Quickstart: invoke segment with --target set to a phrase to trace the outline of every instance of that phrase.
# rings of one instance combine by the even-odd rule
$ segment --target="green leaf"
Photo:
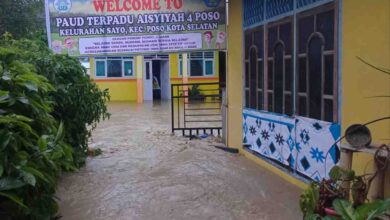
[[[0,133],[0,151],[4,150],[6,148],[10,141],[12,136],[10,132],[6,132],[8,133]]]
[[[337,199],[333,202],[333,206],[338,214],[341,215],[343,220],[357,220],[355,215],[355,211],[352,204],[349,201]]]
[[[335,166],[330,170],[329,175],[330,179],[334,181],[338,181],[341,177],[340,167],[339,166]]]
[[[32,174],[36,176],[46,182],[50,184],[54,184],[47,178],[46,178],[44,174],[38,170],[32,167],[31,167],[25,166],[27,167],[24,167],[21,169]]]
[[[310,215],[306,215],[304,218],[304,220],[321,220],[322,219],[320,215],[318,214],[308,214]]]
[[[359,216],[359,220],[372,220],[386,213],[390,206],[390,198],[384,201],[378,201],[362,205],[357,208],[357,212]]]
[[[28,172],[21,170],[20,173],[21,176],[24,181],[28,184],[32,186],[35,186],[36,182],[36,179],[34,175]]]
[[[53,152],[53,154],[51,156],[52,161],[53,160],[57,160],[61,158],[63,156],[63,152],[59,151],[57,151]]]
[[[41,151],[45,151],[47,148],[47,143],[48,145],[46,138],[44,137],[40,137],[38,141],[38,146],[40,150]]]
[[[0,165],[0,177],[3,175],[4,169],[3,165],[1,163]]]
[[[344,169],[338,166],[334,166],[329,173],[330,179],[336,182],[337,181],[350,181],[354,179],[355,177],[355,172],[352,170],[350,170]]]
[[[37,92],[38,90],[38,88],[36,84],[32,82],[26,81],[28,82],[24,82],[23,84],[28,90]]]
[[[6,91],[0,90],[0,103],[2,103],[9,98],[9,91]]]
[[[315,208],[317,203],[319,199],[319,194],[318,185],[315,184],[317,183],[312,183],[303,193],[300,197],[300,205],[301,211],[305,214],[303,215],[308,215],[314,213]]]
[[[29,157],[29,154],[25,151],[21,151],[17,152],[15,156],[16,156],[16,158],[20,161],[27,161]]]
[[[28,208],[27,206],[23,204],[22,199],[17,196],[10,193],[2,192],[0,192],[0,196],[6,197],[7,198],[16,203],[24,208]]]
[[[0,178],[0,191],[10,190],[19,188],[25,186],[25,183],[15,178],[9,177],[3,177],[5,178]]]
[[[326,216],[321,219],[323,220],[339,220],[341,219],[333,216]]]
[[[64,127],[63,122],[61,122],[59,128],[58,128],[55,140],[55,143],[59,142],[58,141],[63,139],[64,133]]]
[[[30,104],[29,100],[25,97],[18,97],[17,100],[22,103],[27,105]]]

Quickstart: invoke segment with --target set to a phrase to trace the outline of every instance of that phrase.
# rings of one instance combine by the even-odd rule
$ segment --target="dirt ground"
[[[76,173],[65,174],[59,183],[58,192],[61,220],[82,220],[86,219],[97,220],[118,220],[139,219],[154,220],[177,219],[240,219],[289,220],[302,219],[299,209],[298,201],[301,190],[284,181],[279,177],[257,165],[242,156],[225,152],[210,145],[215,141],[211,138],[204,140],[190,140],[178,135],[172,136],[170,130],[170,112],[168,103],[161,103],[155,104],[149,103],[141,105],[125,103],[110,103],[111,119],[101,123],[93,133],[90,146],[94,148],[100,148],[104,151],[102,155],[88,159],[86,166]]]

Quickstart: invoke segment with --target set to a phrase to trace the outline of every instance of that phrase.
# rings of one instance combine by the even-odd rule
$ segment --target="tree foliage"
[[[88,138],[92,130],[99,121],[109,116],[106,106],[106,102],[109,97],[107,91],[100,91],[95,84],[89,80],[83,68],[76,59],[63,55],[53,55],[44,44],[28,40],[15,40],[9,39],[0,40],[0,219],[10,216],[16,219],[51,219],[57,212],[58,208],[54,196],[57,179],[62,171],[73,171],[83,164],[86,155]]]
[[[24,37],[29,37],[33,36],[36,32],[40,32],[44,30],[45,26],[44,0],[0,0],[0,36],[7,32],[11,33],[14,37],[18,39]]]

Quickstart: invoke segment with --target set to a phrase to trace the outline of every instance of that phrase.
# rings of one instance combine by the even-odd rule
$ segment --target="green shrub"
[[[100,91],[95,84],[88,79],[83,68],[77,60],[68,56],[52,54],[46,46],[29,40],[13,40],[8,38],[0,41],[0,219],[10,216],[16,219],[51,219],[58,211],[57,203],[54,198],[56,183],[58,177],[62,171],[73,171],[83,164],[87,153],[87,142],[92,130],[99,121],[109,116],[106,106],[106,102],[109,97],[107,91]]]

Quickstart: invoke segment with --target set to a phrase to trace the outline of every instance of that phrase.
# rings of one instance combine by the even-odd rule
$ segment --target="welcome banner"
[[[169,52],[185,52],[203,50],[221,50],[226,49],[226,21],[225,0],[46,0],[46,20],[49,45],[55,53],[68,54],[72,56],[117,54],[127,54]]]

